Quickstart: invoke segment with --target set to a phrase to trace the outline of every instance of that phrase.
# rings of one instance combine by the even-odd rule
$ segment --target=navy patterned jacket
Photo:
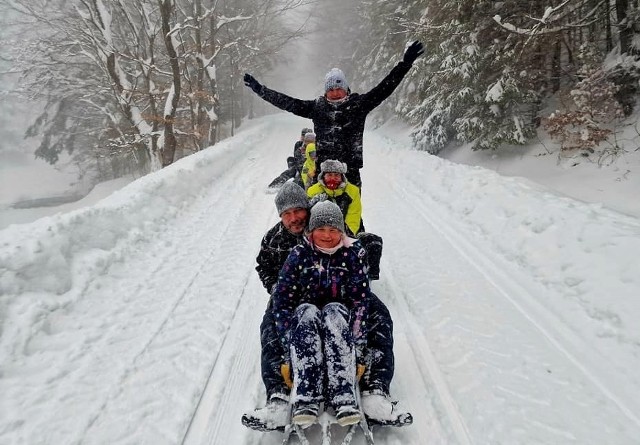
[[[371,293],[365,265],[365,252],[359,242],[354,240],[351,246],[343,246],[331,255],[319,252],[305,238],[305,242],[293,248],[281,270],[272,297],[275,324],[283,346],[288,350],[288,332],[291,318],[296,308],[303,303],[313,304],[320,308],[331,302],[343,303],[351,313],[350,322],[355,345],[365,347],[367,340],[367,327],[368,305],[371,298]]]

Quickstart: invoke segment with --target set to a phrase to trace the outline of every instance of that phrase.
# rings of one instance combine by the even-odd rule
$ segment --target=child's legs
[[[292,395],[292,402],[299,402],[318,403],[322,400],[323,386],[323,372],[324,368],[320,330],[320,311],[316,306],[306,303],[299,306],[294,313],[290,330],[290,350],[295,392]]]
[[[327,402],[334,407],[345,405],[356,405],[355,390],[356,363],[353,338],[350,330],[349,319],[350,315],[348,309],[340,303],[329,303],[322,309],[322,326],[323,346],[326,368],[327,396]]]

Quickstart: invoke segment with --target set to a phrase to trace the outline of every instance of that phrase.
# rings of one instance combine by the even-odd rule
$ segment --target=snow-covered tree
[[[360,25],[358,29],[360,33],[359,40],[360,44],[356,49],[354,58],[356,62],[355,69],[359,88],[365,91],[375,86],[379,81],[383,79],[401,58],[406,44],[416,39],[415,27],[412,22],[414,15],[419,15],[422,8],[420,1],[376,0],[367,0],[360,2],[358,9]],[[415,90],[415,85],[410,82],[404,82],[399,88],[377,111],[376,116],[380,119],[384,120],[394,115],[397,107],[401,114],[405,104],[411,106],[411,100],[403,100]],[[417,66],[422,66],[420,60]]]
[[[533,126],[530,109],[536,99],[528,83],[530,76],[523,68],[522,47],[521,39],[502,32],[492,19],[498,6],[504,7],[508,2],[498,4],[490,1],[462,1],[437,0],[430,1],[419,21],[420,35],[427,48],[423,72],[412,72],[412,80],[416,83],[417,99],[412,105],[406,104],[404,108],[406,115],[416,126],[414,136],[417,146],[435,153],[453,141],[472,142],[474,149],[495,148],[503,143],[522,144],[532,135]]]
[[[249,62],[265,65],[277,55],[277,48],[296,35],[281,20],[282,13],[301,4],[301,0],[238,0],[233,2],[212,0],[51,0],[1,0],[21,14],[34,30],[20,52],[13,55],[16,66],[23,71],[22,91],[34,97],[46,98],[48,105],[30,129],[29,134],[43,136],[38,155],[55,163],[61,151],[92,150],[96,157],[111,156],[135,159],[146,169],[155,169],[173,162],[176,158],[216,143],[224,103],[238,104],[238,111],[232,114],[235,119],[243,115],[239,71]],[[219,83],[218,72],[221,66],[231,71],[235,78],[231,84]]]
[[[594,148],[613,131],[606,125],[612,120],[630,113],[636,101],[640,71],[638,44],[638,2],[624,0],[612,2],[593,0],[577,0],[539,7],[532,15],[519,10],[509,17],[497,15],[493,19],[508,32],[527,37],[527,42],[552,42],[553,54],[547,84],[553,87],[545,93],[553,93],[559,100],[561,107],[548,116],[542,116],[546,129],[560,142],[563,149],[588,149],[585,153],[594,152]]]

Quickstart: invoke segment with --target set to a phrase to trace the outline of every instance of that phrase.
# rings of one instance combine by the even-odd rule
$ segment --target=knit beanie
[[[309,209],[309,202],[306,193],[303,188],[294,182],[285,182],[277,193],[275,200],[276,207],[279,215],[292,208],[302,208]]]
[[[337,68],[332,68],[325,76],[325,93],[330,90],[336,88],[341,88],[348,92],[349,88],[346,78],[344,74],[341,70]]]
[[[312,232],[313,230],[323,226],[328,226],[336,228],[345,234],[344,217],[338,205],[330,201],[326,200],[317,203],[311,208],[308,228],[308,232]]]
[[[304,142],[315,142],[316,140],[316,134],[312,132],[309,132],[305,134],[304,138]]]

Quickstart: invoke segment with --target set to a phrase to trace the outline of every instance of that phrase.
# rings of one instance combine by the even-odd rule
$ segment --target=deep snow
[[[262,234],[278,220],[272,196],[264,186],[283,169],[304,120],[280,114],[256,120],[237,136],[133,182],[93,206],[0,229],[0,444],[193,444],[278,443],[279,435],[248,431],[239,423],[242,412],[265,402],[259,378],[259,323],[268,298],[253,269]],[[640,220],[566,197],[522,178],[501,176],[484,168],[461,165],[409,149],[404,139],[382,131],[366,133],[363,202],[365,225],[385,240],[381,281],[373,283],[374,291],[388,304],[395,321],[396,376],[392,386],[393,395],[415,416],[414,426],[377,431],[378,444],[637,444],[640,433],[640,380],[637,375],[640,363],[640,261]]]

